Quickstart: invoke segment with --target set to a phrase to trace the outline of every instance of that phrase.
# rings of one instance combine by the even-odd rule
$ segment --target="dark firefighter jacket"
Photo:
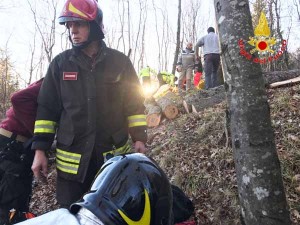
[[[38,97],[38,107],[34,133],[35,134],[32,149],[49,150],[53,141],[55,133],[57,134],[57,149],[56,154],[58,175],[66,179],[75,180],[82,182],[85,177],[94,146],[101,144],[114,146],[111,148],[119,148],[127,142],[129,132],[133,141],[141,141],[145,143],[147,139],[146,126],[146,121],[144,113],[144,108],[140,85],[135,71],[128,57],[117,51],[106,47],[103,41],[99,55],[93,61],[82,53],[72,49],[63,52],[54,58],[49,67]]]

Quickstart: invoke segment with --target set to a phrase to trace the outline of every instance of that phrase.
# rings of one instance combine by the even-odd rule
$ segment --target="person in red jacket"
[[[194,86],[197,87],[201,79],[203,70],[202,63],[201,64],[201,59],[200,59],[196,62],[195,67],[195,68],[194,72],[195,70],[194,81]]]
[[[33,136],[34,125],[37,108],[37,98],[43,79],[40,80],[13,94],[11,98],[12,107],[9,108],[6,113],[6,118],[0,123],[0,225],[9,224],[9,213],[11,209],[15,209],[16,212],[28,212],[30,196],[31,195],[32,177],[31,166],[33,158],[33,152],[30,148],[31,139]]]

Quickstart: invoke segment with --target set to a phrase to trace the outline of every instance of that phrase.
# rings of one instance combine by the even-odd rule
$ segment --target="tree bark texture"
[[[221,50],[222,65],[225,81],[225,88],[227,96],[229,110],[231,134],[236,170],[238,188],[241,210],[241,219],[243,224],[250,225],[287,225],[291,223],[282,180],[280,165],[276,150],[273,131],[271,126],[270,113],[265,90],[264,81],[260,65],[249,60],[240,54],[240,50],[238,42],[241,39],[245,40],[245,50],[249,52],[251,49],[247,42],[250,36],[254,37],[248,0],[214,0],[214,4],[219,34]]]

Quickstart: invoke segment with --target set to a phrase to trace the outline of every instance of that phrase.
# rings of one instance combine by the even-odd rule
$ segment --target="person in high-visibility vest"
[[[175,75],[171,73],[165,72],[167,71],[161,71],[163,72],[159,72],[157,76],[157,78],[159,82],[159,86],[161,86],[165,84],[169,84],[170,86],[174,86],[175,84],[174,85],[175,81]]]
[[[154,79],[155,78],[157,74],[155,70],[151,68],[147,65],[146,67],[141,70],[139,74],[140,78],[140,82],[141,82],[143,89],[145,99],[146,98],[150,97],[155,92],[156,88],[157,88],[155,84]]]
[[[156,75],[156,71],[155,70],[151,68],[147,65],[146,67],[141,70],[139,74],[142,85],[147,85],[151,83],[151,75],[154,76],[152,75]]]

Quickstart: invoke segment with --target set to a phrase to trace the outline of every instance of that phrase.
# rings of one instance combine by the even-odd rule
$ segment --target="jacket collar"
[[[94,59],[93,59],[85,54],[80,50],[74,49],[72,49],[72,53],[69,59],[71,61],[75,63],[80,67],[86,70],[91,70],[92,64],[95,66],[99,63],[103,61],[106,57],[108,48],[103,40],[101,40],[100,43],[100,48],[98,53],[95,57]]]

